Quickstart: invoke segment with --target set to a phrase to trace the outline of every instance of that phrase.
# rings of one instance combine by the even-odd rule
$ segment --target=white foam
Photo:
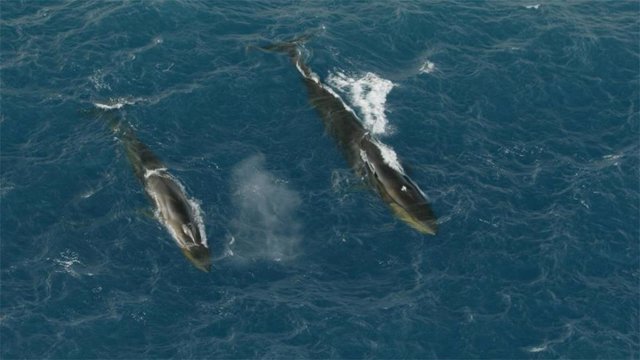
[[[609,159],[616,160],[621,158],[625,155],[621,154],[608,154],[610,155],[605,155],[601,158],[605,159]]]
[[[94,106],[101,109],[106,110],[119,109],[123,107],[125,105],[122,103],[117,103],[109,105],[110,104],[94,103]]]
[[[98,68],[89,78],[89,79],[93,85],[96,90],[111,90],[111,88],[109,84],[105,81],[105,75],[103,71],[99,69]]]
[[[100,109],[104,110],[108,110],[119,109],[126,105],[133,105],[137,102],[135,100],[131,100],[123,98],[117,98],[119,99],[114,99],[109,101],[108,103],[104,103],[94,102],[93,105]]]
[[[436,69],[436,64],[428,60],[426,60],[424,64],[421,67],[419,71],[422,73],[428,74],[433,73]]]
[[[390,147],[380,142],[376,141],[375,143],[379,148],[384,161],[388,165],[397,171],[404,174],[404,170],[398,160],[398,157],[395,151]]]
[[[83,199],[86,199],[92,196],[96,193],[97,190],[93,189],[91,189],[86,191],[80,195]]]
[[[543,345],[535,346],[531,347],[527,349],[528,352],[535,353],[545,351],[547,348],[547,344],[541,344]]]
[[[361,149],[360,150],[360,156],[365,165],[373,172],[374,172],[374,170],[371,165],[368,159],[368,157],[365,151]]]
[[[332,88],[326,85],[322,84],[321,85],[322,87],[331,94],[339,100],[340,100],[343,105],[347,111],[348,110],[350,112],[361,122],[358,116],[354,110],[344,101],[340,95],[335,92]]]
[[[165,174],[169,175],[168,174],[167,172],[166,174],[167,168],[157,168],[155,169],[145,169],[144,179],[145,178],[146,179],[153,175],[164,176]],[[171,179],[174,180],[175,182],[175,179]]]
[[[526,5],[525,8],[530,9],[536,9],[536,10],[540,8],[541,4],[537,4],[533,5]]]
[[[300,66],[299,61],[296,61],[295,65],[296,65],[297,70],[301,73],[303,77],[307,77],[307,76],[304,72]]]
[[[328,84],[348,94],[350,98],[350,102],[359,108],[364,120],[363,125],[375,134],[385,134],[388,130],[388,121],[385,114],[385,105],[387,96],[396,84],[388,80],[384,79],[373,73],[369,72],[361,77],[351,77],[342,72],[337,72],[330,75],[327,80]]]
[[[206,236],[203,217],[203,212],[200,205],[199,201],[192,198],[187,198],[190,206],[193,212],[194,218],[195,220],[201,235],[201,241],[204,246],[208,248],[207,236]],[[181,184],[178,185],[182,186]]]
[[[546,351],[552,346],[563,342],[573,335],[573,324],[569,323],[565,325],[566,331],[565,333],[560,335],[558,338],[554,339],[544,340],[541,344],[534,346],[527,347],[525,350],[532,353],[536,353]]]
[[[74,264],[82,264],[77,253],[70,250],[66,250],[60,253],[60,258],[52,260],[57,264],[62,267],[62,270],[58,270],[58,272],[63,272],[68,274],[74,277],[79,277],[80,275],[74,268]]]
[[[318,75],[315,73],[309,70],[309,74],[306,74],[301,67],[298,60],[295,64],[298,70],[302,75],[302,76],[311,80],[318,84],[320,84],[320,80]]]

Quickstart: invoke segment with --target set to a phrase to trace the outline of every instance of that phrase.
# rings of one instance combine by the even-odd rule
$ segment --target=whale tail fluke
[[[286,41],[272,43],[267,45],[261,46],[251,46],[251,48],[256,48],[264,51],[273,52],[285,53],[291,57],[292,59],[296,59],[300,57],[299,47],[315,36],[317,31],[311,31]]]
[[[311,33],[307,33],[287,41],[274,43],[265,46],[261,46],[260,49],[267,51],[287,53],[289,56],[294,57],[298,55],[298,47],[303,44],[308,40],[315,34]]]
[[[316,34],[318,31],[313,31],[283,42],[278,42],[263,46],[256,47],[261,50],[271,52],[286,53],[298,69],[304,78],[314,80],[312,81],[317,81],[317,77],[305,63],[301,49],[302,45]]]
[[[128,105],[133,103],[116,103],[107,105],[107,104],[99,102],[93,102],[91,107],[80,110],[80,113],[84,116],[102,120],[117,137],[126,140],[136,137],[133,134],[133,130],[124,118],[122,108],[124,105]]]

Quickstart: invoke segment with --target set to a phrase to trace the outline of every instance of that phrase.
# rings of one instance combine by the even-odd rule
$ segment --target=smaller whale
[[[170,174],[165,166],[147,146],[137,139],[131,127],[112,117],[110,125],[123,144],[128,158],[135,174],[144,187],[145,191],[155,208],[156,217],[167,230],[180,248],[187,259],[197,268],[208,273],[211,268],[210,252],[207,244],[203,226],[197,206],[189,199],[184,188],[177,179]]]
[[[322,83],[318,75],[313,72],[303,60],[299,46],[311,36],[305,35],[294,40],[265,46],[260,48],[267,51],[286,53],[290,58],[300,74],[309,94],[309,100],[319,113],[329,134],[333,136],[343,152],[347,161],[357,174],[367,179],[371,185],[399,218],[418,231],[425,234],[436,235],[438,228],[436,217],[427,201],[426,196],[412,180],[407,176],[397,159],[395,152],[373,137],[364,127],[354,111],[328,86]]]

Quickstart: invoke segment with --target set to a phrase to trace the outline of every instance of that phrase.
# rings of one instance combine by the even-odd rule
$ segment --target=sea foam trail
[[[98,108],[104,110],[110,110],[119,109],[125,106],[126,105],[133,105],[138,101],[134,100],[127,99],[121,98],[117,99],[114,99],[106,103],[94,102],[93,105]]]
[[[378,134],[384,134],[388,133],[388,121],[385,114],[386,97],[395,85],[391,81],[381,78],[375,74],[371,73],[367,73],[362,77],[358,79],[347,77],[342,71],[335,74],[330,75],[327,81],[330,85],[339,89],[349,95],[351,103],[357,106],[364,117],[363,124],[371,133]],[[394,150],[389,146],[375,139],[375,144],[379,149],[386,163],[400,173],[405,173]],[[360,151],[364,161],[368,161],[363,151]],[[334,93],[335,97],[340,97],[339,95]]]
[[[384,79],[373,73],[369,72],[361,77],[351,77],[342,72],[337,72],[329,75],[327,83],[331,86],[348,95],[350,103],[356,106],[363,118],[363,125],[371,132],[375,134],[384,134],[388,133],[388,120],[386,116],[386,99],[388,94],[393,88],[395,84],[389,80]]]

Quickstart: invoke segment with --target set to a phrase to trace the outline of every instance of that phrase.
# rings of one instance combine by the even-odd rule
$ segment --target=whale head
[[[203,271],[207,272],[211,269],[210,253],[206,243],[202,241],[204,237],[199,227],[191,218],[187,217],[176,216],[170,219],[165,219],[165,224],[169,229],[175,240],[185,256],[194,266]],[[177,213],[174,210],[173,214]]]
[[[207,246],[201,245],[196,245],[183,248],[182,247],[182,251],[186,258],[197,268],[205,272],[210,272],[211,268],[210,252]]]
[[[419,188],[405,173],[395,158],[395,153],[389,154],[382,153],[394,151],[367,136],[360,141],[361,157],[364,163],[364,167],[369,179],[381,196],[394,212],[396,216],[421,233],[432,235],[436,235],[438,228],[436,217],[429,205],[424,194]]]
[[[437,235],[438,226],[434,216],[421,216],[421,213],[425,212],[424,206],[428,207],[426,203],[416,206],[412,209],[411,206],[405,207],[396,202],[389,202],[390,206],[398,218],[406,222],[407,224],[421,233],[431,235]],[[427,210],[431,213],[431,209]]]

